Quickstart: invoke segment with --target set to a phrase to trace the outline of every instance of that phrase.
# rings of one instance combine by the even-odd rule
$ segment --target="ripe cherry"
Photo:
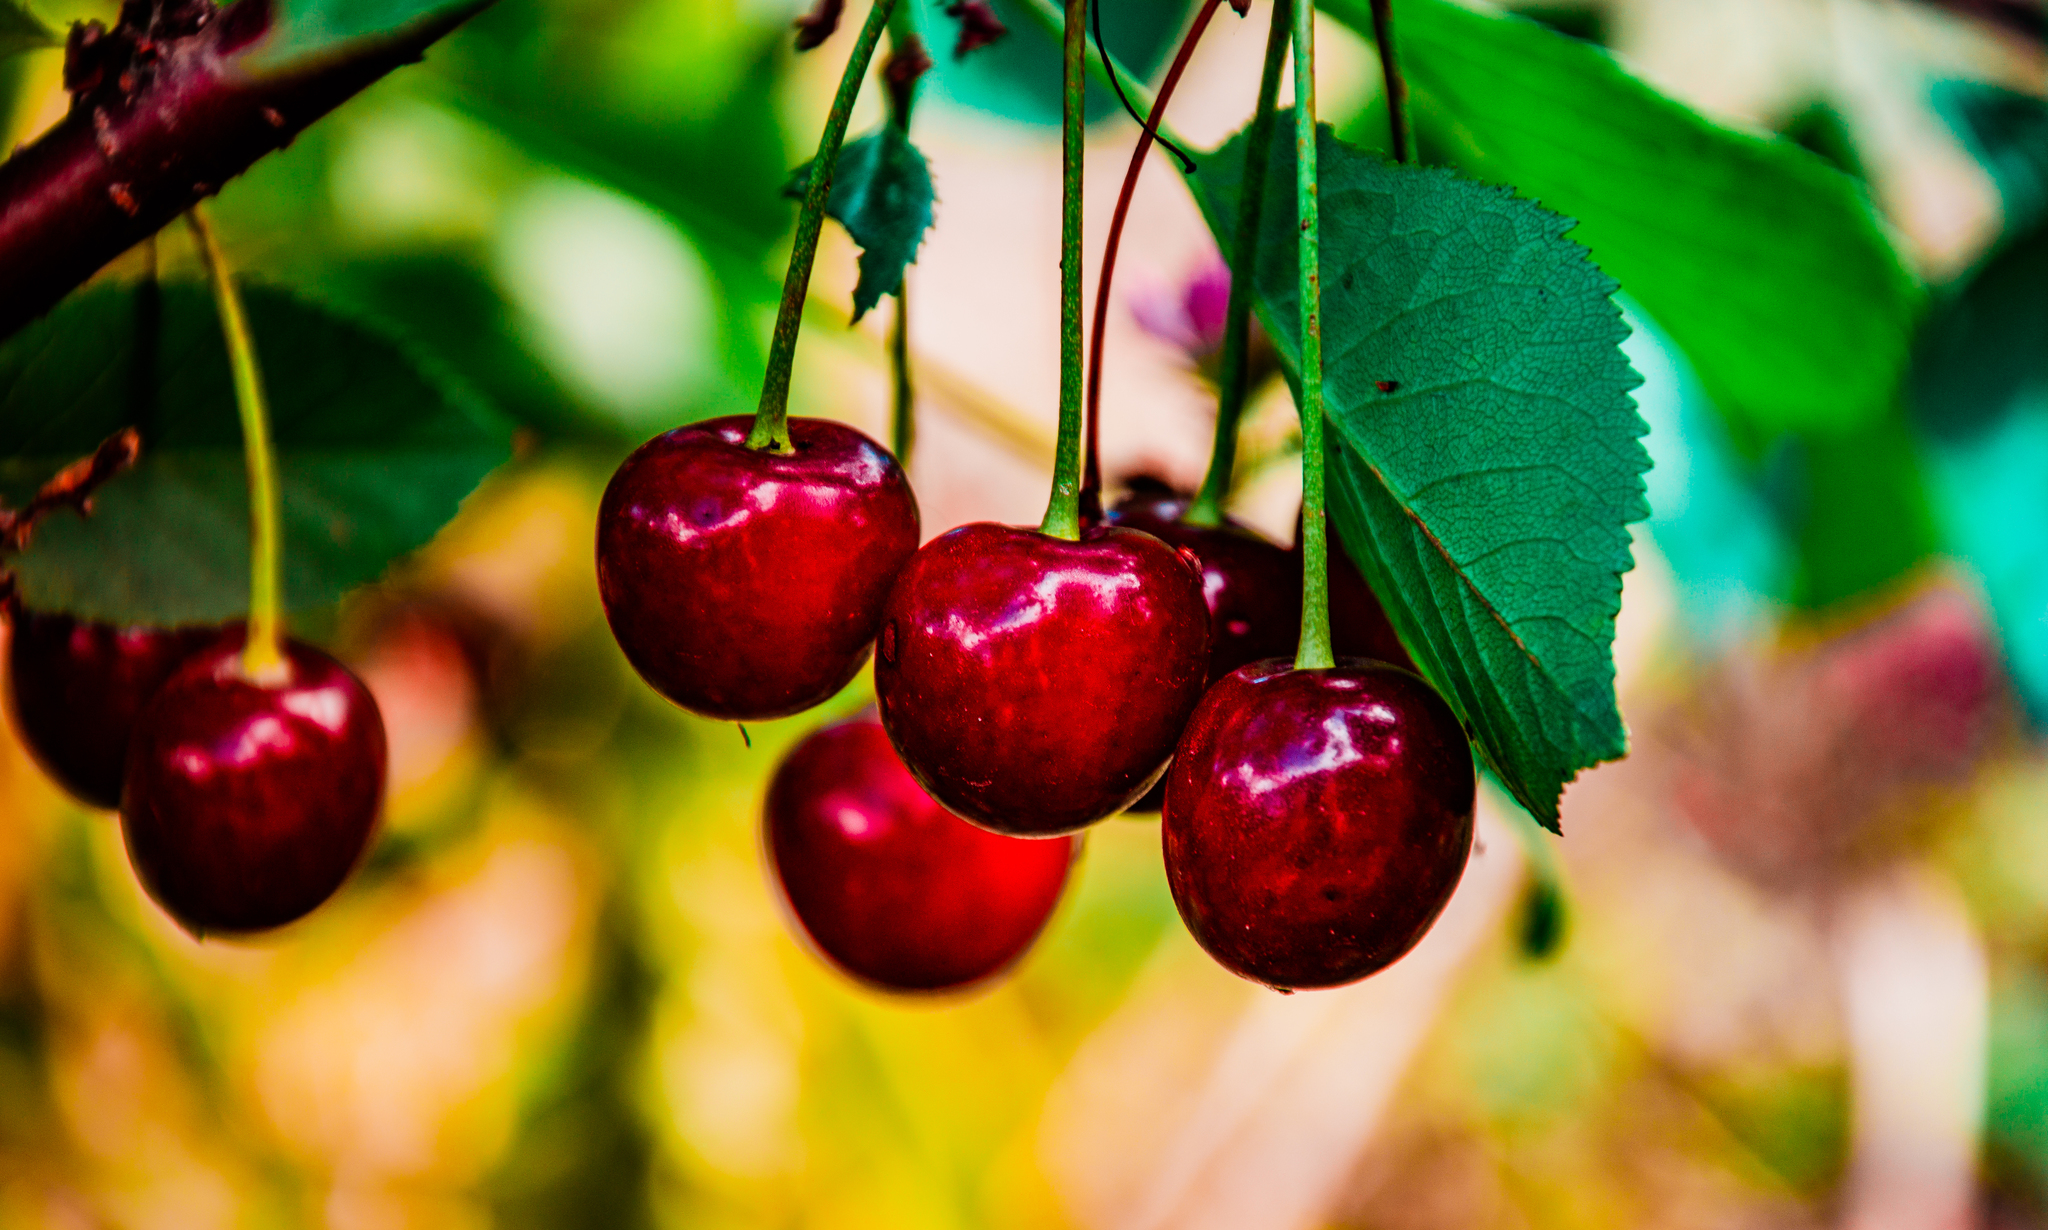
[[[194,655],[163,685],[138,717],[129,753],[121,811],[128,854],[146,890],[176,919],[193,933],[262,931],[298,919],[330,897],[359,862],[375,826],[385,781],[386,735],[375,701],[349,670],[312,646],[286,641],[284,678],[260,683],[243,674],[241,632],[236,629]]]
[[[1187,556],[1148,534],[1117,527],[1088,527],[1076,543],[1018,527],[976,522],[927,543],[906,566],[889,598],[874,675],[882,724],[913,775],[942,805],[985,828],[1028,837],[1072,832],[1123,809],[1144,793],[1163,768],[1206,680],[1210,620],[1198,568]]]
[[[8,701],[17,732],[35,759],[63,789],[90,806],[112,811],[119,803],[130,735],[140,709],[186,658],[220,633],[214,628],[123,627],[16,609],[9,652]]]
[[[1476,781],[1469,747],[1453,711],[1424,680],[1397,667],[1355,659],[1326,670],[1298,670],[1282,659],[1242,667],[1210,690],[1190,720],[1170,770],[1162,830],[1165,870],[1181,916],[1198,942],[1221,964],[1244,977],[1284,990],[1338,986],[1380,970],[1411,950],[1438,916],[1460,879],[1472,841]]]
[[[779,767],[769,787],[764,820],[766,849],[781,890],[805,932],[829,961],[862,982],[892,991],[930,991],[960,987],[986,979],[1013,964],[1035,940],[1058,902],[1073,860],[1075,839],[1029,841],[983,831],[946,811],[919,787],[895,752],[876,717],[865,715],[818,730],[799,743]]]
[[[855,429],[825,420],[793,418],[788,421],[795,451],[787,455],[745,447],[750,418],[728,417],[680,427],[644,443],[617,469],[600,504],[596,551],[599,588],[614,636],[631,664],[655,690],[685,709],[718,719],[755,720],[794,714],[829,698],[852,678],[868,658],[891,582],[918,546],[919,515],[907,478],[886,450]]]

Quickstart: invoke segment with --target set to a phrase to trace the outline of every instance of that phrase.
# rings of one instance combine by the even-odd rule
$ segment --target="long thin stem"
[[[1083,516],[1092,519],[1099,516],[1101,483],[1099,445],[1101,390],[1109,298],[1120,242],[1136,186],[1165,110],[1194,50],[1222,0],[1205,0],[1181,45],[1150,111],[1136,144],[1122,184],[1105,245],[1094,304],[1087,369],[1085,473],[1079,499]]]
[[[1202,484],[1182,519],[1194,525],[1214,526],[1222,524],[1222,502],[1229,492],[1236,457],[1238,429],[1249,394],[1249,352],[1251,313],[1266,184],[1280,76],[1288,45],[1291,9],[1288,0],[1274,0],[1257,107],[1249,128],[1238,218],[1231,257],[1231,278],[1220,367],[1218,412],[1211,459]]]
[[[1327,669],[1335,664],[1331,640],[1328,603],[1320,278],[1318,181],[1314,62],[1314,0],[1293,0],[1293,25],[1299,251],[1301,420],[1303,432],[1303,548],[1304,582],[1302,624],[1295,666],[1300,669]]]
[[[1083,395],[1082,314],[1082,195],[1085,104],[1086,0],[1066,0],[1063,30],[1063,139],[1060,350],[1061,372],[1059,431],[1051,496],[1040,528],[1044,534],[1072,541],[1080,538],[1079,499]]]
[[[793,451],[786,420],[791,373],[802,315],[836,165],[856,98],[878,43],[898,0],[874,0],[841,78],[822,133],[798,219],[792,253],[784,284],[760,402],[746,443],[748,447],[786,453]]]
[[[1087,71],[1106,86],[1114,79],[1120,86],[1123,95],[1141,109],[1149,110],[1152,97],[1151,92],[1135,74],[1113,61],[1106,61],[1095,48],[1083,48]],[[1015,0],[1015,8],[1034,21],[1046,32],[1056,37],[1064,37],[1062,10],[1054,0]],[[1192,143],[1176,135],[1168,126],[1160,125],[1155,130],[1160,138],[1184,149],[1193,147]]]
[[[1396,163],[1408,163],[1414,159],[1415,144],[1412,124],[1407,106],[1408,92],[1405,80],[1400,71],[1396,54],[1391,9],[1393,0],[1372,0],[1371,7],[1377,48],[1383,71],[1384,86],[1389,109],[1392,149]]]
[[[232,274],[203,208],[195,205],[186,216],[213,288],[227,349],[244,442],[251,520],[251,591],[246,638],[241,660],[243,674],[258,683],[273,682],[289,674],[281,648],[280,594],[281,514],[275,460],[260,369],[243,305]]]
[[[891,447],[900,465],[908,467],[915,440],[915,393],[910,356],[908,292],[909,274],[907,268],[896,292],[896,312],[888,343],[893,385]],[[889,24],[892,50],[884,75],[890,86],[890,122],[907,137],[917,96],[918,79],[931,63],[909,21],[910,10],[900,6]]]

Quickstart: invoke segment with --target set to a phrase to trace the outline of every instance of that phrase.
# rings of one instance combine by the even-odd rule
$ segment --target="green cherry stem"
[[[1059,428],[1051,496],[1040,530],[1050,536],[1076,542],[1080,536],[1081,439],[1083,432],[1082,203],[1087,0],[1066,0],[1063,29],[1063,102],[1060,366],[1061,370]]]
[[[1314,64],[1314,0],[1292,0],[1297,174],[1296,196],[1299,223],[1300,369],[1301,390],[1304,582],[1302,624],[1296,661],[1297,669],[1324,669],[1334,666],[1328,606],[1322,335],[1320,292],[1319,214]]]
[[[1105,62],[1094,47],[1084,47],[1084,55],[1087,71],[1105,86],[1111,84],[1113,78],[1133,105],[1142,111],[1150,111],[1152,103],[1152,93],[1135,74],[1115,61]],[[1054,37],[1064,37],[1062,9],[1052,0],[1015,0],[1016,8]],[[1153,129],[1159,138],[1183,149],[1195,148],[1192,143],[1174,133],[1172,129],[1162,123]]]
[[[1182,519],[1189,524],[1214,527],[1223,524],[1222,502],[1229,493],[1236,458],[1238,429],[1249,395],[1249,351],[1251,310],[1266,181],[1281,71],[1288,47],[1291,9],[1287,0],[1276,0],[1273,6],[1256,112],[1247,133],[1242,195],[1230,262],[1231,278],[1220,367],[1218,413],[1210,463],[1202,484]]]
[[[185,215],[213,288],[226,345],[245,448],[251,520],[251,592],[246,638],[241,658],[242,672],[253,681],[264,684],[281,679],[289,672],[282,653],[279,584],[281,515],[274,450],[270,436],[262,379],[243,304],[230,269],[204,209],[196,205]]]
[[[1408,93],[1406,82],[1400,71],[1396,54],[1392,18],[1392,0],[1371,0],[1375,39],[1383,72],[1384,85],[1388,104],[1393,156],[1397,163],[1413,162],[1415,154],[1414,132],[1407,105]]]
[[[755,419],[746,441],[747,447],[785,453],[793,451],[786,420],[792,366],[809,284],[837,162],[855,101],[878,43],[898,0],[874,0],[842,75],[821,137],[800,211],[791,256],[784,282],[763,388]]]

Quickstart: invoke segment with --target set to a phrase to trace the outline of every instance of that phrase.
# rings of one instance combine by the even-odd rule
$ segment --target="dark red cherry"
[[[1107,514],[1107,523],[1144,531],[1172,545],[1192,551],[1201,565],[1205,601],[1211,614],[1212,630],[1208,677],[1211,683],[1250,661],[1293,654],[1300,630],[1301,568],[1299,557],[1270,542],[1242,523],[1226,518],[1222,525],[1213,527],[1190,524],[1183,520],[1190,501],[1186,496],[1143,489],[1123,497]]]
[[[1381,660],[1413,671],[1413,660],[1401,643],[1375,593],[1346,552],[1332,520],[1328,523],[1328,591],[1333,653],[1339,658],[1353,657]],[[1301,520],[1298,512],[1293,553],[1298,561],[1301,551]]]
[[[794,714],[831,697],[857,673],[869,655],[890,585],[919,542],[919,514],[905,475],[887,451],[856,429],[826,420],[791,418],[794,453],[783,455],[745,447],[750,417],[726,417],[680,427],[642,444],[616,471],[601,502],[597,531],[597,581],[614,636],[631,664],[655,690],[685,709],[716,718],[750,721]]]
[[[186,658],[220,633],[218,628],[124,627],[23,610],[14,614],[9,652],[8,701],[16,730],[35,759],[60,786],[89,806],[110,810],[118,807],[131,732],[140,709]]]
[[[1205,684],[1210,623],[1198,569],[1185,555],[1149,534],[1117,527],[1092,527],[1075,543],[1027,529],[978,522],[955,529],[924,546],[905,568],[889,598],[874,675],[881,720],[913,775],[942,805],[984,827],[1025,837],[1071,832],[1123,809],[1145,792],[1163,767]]]
[[[128,854],[144,886],[164,909],[193,933],[260,931],[294,921],[327,900],[357,865],[374,830],[385,781],[387,736],[369,691],[351,672],[319,650],[297,642],[285,643],[286,677],[273,683],[254,683],[241,671],[242,634],[237,629],[190,658],[142,710],[131,741],[121,812]]]
[[[1032,841],[986,832],[946,811],[917,785],[874,716],[866,715],[816,731],[797,745],[779,767],[769,787],[764,819],[765,845],[782,892],[803,929],[828,960],[862,982],[892,991],[929,991],[960,987],[986,979],[1012,965],[1035,940],[1060,898],[1074,856],[1075,838]]]
[[[1327,670],[1298,670],[1282,659],[1240,668],[1209,691],[1188,724],[1169,774],[1162,835],[1166,872],[1179,912],[1196,940],[1221,964],[1242,976],[1281,989],[1330,987],[1349,983],[1390,965],[1419,942],[1449,899],[1462,874],[1472,841],[1476,781],[1468,743],[1449,705],[1420,677],[1383,663],[1354,659]]]

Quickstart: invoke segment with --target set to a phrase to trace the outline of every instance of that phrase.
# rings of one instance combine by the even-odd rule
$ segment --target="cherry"
[[[750,417],[726,417],[680,427],[644,443],[616,471],[601,501],[597,534],[597,580],[613,634],[631,664],[655,690],[683,708],[714,718],[750,721],[794,714],[831,697],[857,673],[869,655],[891,582],[918,546],[920,516],[904,472],[882,447],[853,428],[825,420],[790,418],[793,454],[746,448]]]
[[[1197,563],[1148,533],[1096,525],[1071,542],[1019,527],[977,522],[952,530],[920,549],[903,571],[889,598],[874,678],[882,722],[916,780],[947,808],[985,828],[1026,837],[1072,832],[1129,806],[1159,775],[1206,682],[1210,622]]]
[[[144,886],[164,909],[193,933],[262,931],[300,918],[331,896],[359,861],[375,826],[386,775],[386,735],[375,701],[360,680],[325,653],[296,641],[284,643],[285,677],[277,682],[254,682],[241,671],[242,632],[234,629],[188,659],[140,713],[129,752],[121,811],[128,854]]]
[[[9,651],[8,700],[17,733],[36,760],[63,789],[90,806],[112,811],[119,804],[128,747],[137,713],[186,658],[220,633],[213,628],[118,627],[57,614],[15,610]]]
[[[960,987],[983,980],[1012,965],[1035,940],[1060,898],[1075,853],[1073,837],[1033,842],[984,831],[947,812],[917,785],[874,716],[865,715],[815,731],[794,748],[771,780],[764,817],[765,844],[781,890],[804,931],[828,960],[861,982],[892,991],[928,991]]]
[[[1422,678],[1383,663],[1352,659],[1326,670],[1299,670],[1283,659],[1244,666],[1212,688],[1191,717],[1169,773],[1162,837],[1168,883],[1183,919],[1202,948],[1232,972],[1282,990],[1339,986],[1380,970],[1411,950],[1435,920],[1460,880],[1471,847],[1476,783],[1469,747],[1453,711]]]

